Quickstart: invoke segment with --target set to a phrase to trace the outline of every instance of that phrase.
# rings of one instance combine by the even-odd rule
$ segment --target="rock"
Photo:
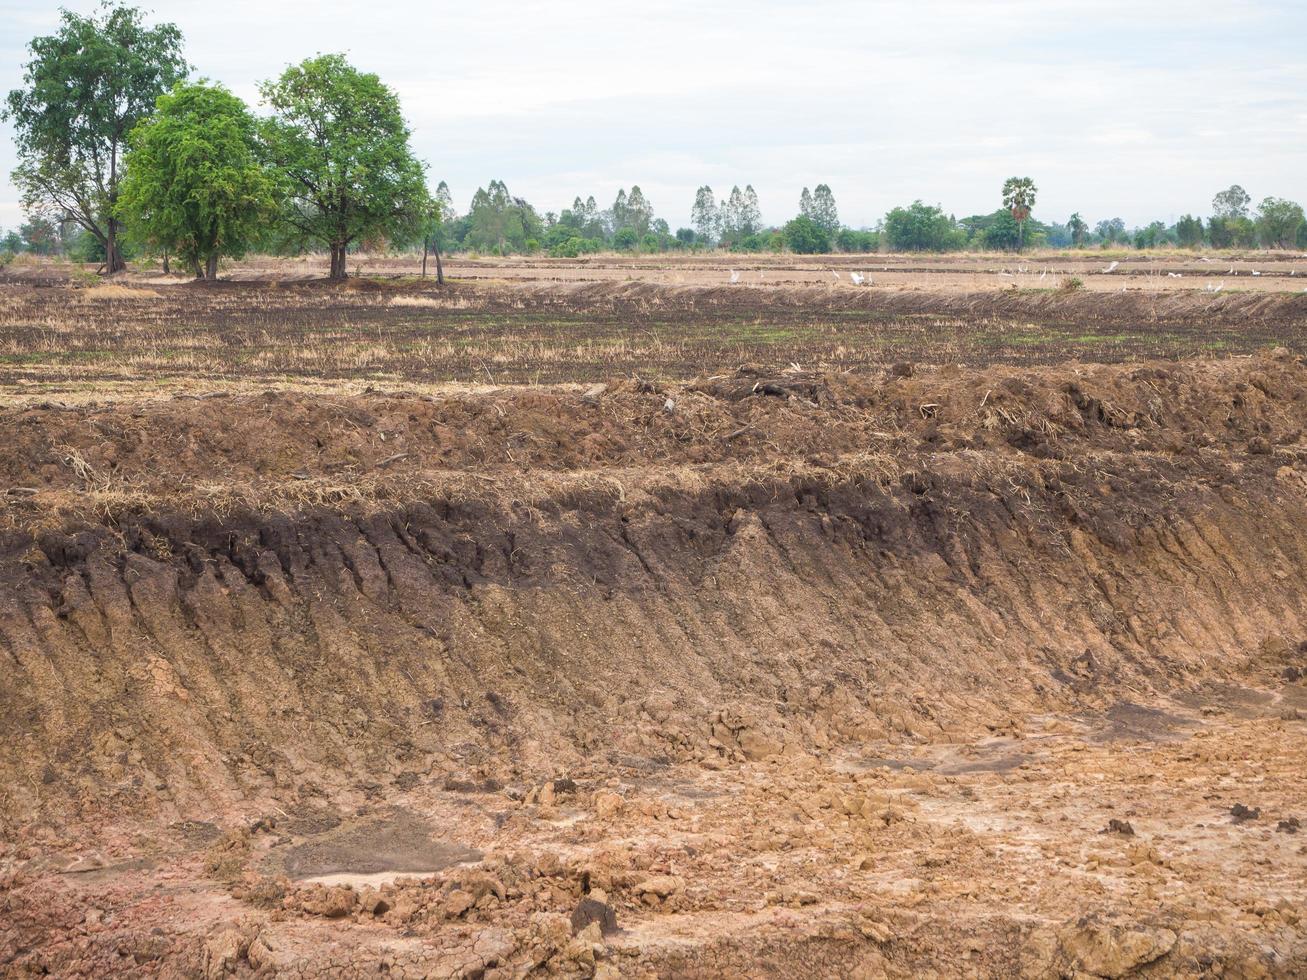
[[[251,937],[246,931],[232,928],[223,931],[207,941],[204,947],[202,958],[202,971],[206,980],[218,980],[236,972],[239,963],[245,959],[251,944]]]
[[[391,907],[390,903],[381,893],[370,887],[365,887],[359,894],[358,904],[361,910],[366,914],[378,916],[385,914]]]
[[[1292,834],[1297,833],[1301,828],[1301,823],[1299,819],[1292,816],[1278,822],[1277,827],[1277,831]]]
[[[625,800],[621,795],[610,791],[600,791],[595,793],[593,800],[594,808],[597,816],[607,819],[617,815],[624,808]]]
[[[603,383],[598,383],[591,386],[582,396],[582,401],[587,404],[596,405],[599,403],[600,397],[606,390],[607,386]]]
[[[1231,808],[1230,813],[1235,823],[1240,823],[1257,819],[1261,816],[1259,808],[1250,808],[1241,803],[1237,803]]]
[[[1118,834],[1124,836],[1134,836],[1135,832],[1133,827],[1128,821],[1124,821],[1116,818],[1111,818],[1106,828],[1100,833],[1109,834]]]
[[[660,899],[665,899],[683,889],[685,883],[682,878],[670,875],[658,875],[647,879],[636,886],[635,890],[638,895],[653,895]]]
[[[590,897],[583,897],[571,915],[570,924],[572,934],[577,936],[592,925],[597,925],[603,934],[614,934],[618,929],[615,911],[604,902]]]
[[[740,747],[746,758],[752,761],[757,761],[780,753],[784,746],[778,741],[755,730],[747,730],[739,733],[738,740]]]
[[[1170,929],[1137,925],[1123,926],[1084,919],[1064,925],[1057,933],[1059,956],[1073,969],[1095,976],[1111,978],[1120,977],[1141,966],[1158,960],[1174,949],[1178,936]]]
[[[276,976],[289,967],[291,957],[277,950],[267,936],[261,934],[253,940],[249,947],[246,958],[252,967],[262,975],[271,976]]]
[[[1131,845],[1127,850],[1126,855],[1133,865],[1150,864],[1160,865],[1164,863],[1156,848],[1146,843],[1141,842]]]
[[[447,895],[442,906],[442,911],[445,917],[449,919],[459,918],[474,906],[477,898],[469,892],[457,888]]]
[[[601,926],[598,922],[591,922],[584,928],[578,932],[577,937],[583,941],[590,943],[591,945],[603,943],[603,934]]]
[[[352,912],[358,900],[357,894],[351,889],[344,886],[335,886],[324,890],[304,901],[302,907],[306,913],[322,916],[328,918],[340,918]]]

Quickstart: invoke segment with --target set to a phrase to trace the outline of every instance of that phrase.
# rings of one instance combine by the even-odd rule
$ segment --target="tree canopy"
[[[83,16],[63,9],[57,33],[30,41],[31,60],[24,68],[24,87],[9,92],[3,115],[14,125],[19,163],[12,176],[28,211],[54,210],[71,218],[93,235],[105,253],[108,272],[123,269],[116,207],[122,170],[122,155],[127,134],[155,109],[156,99],[188,74],[189,66],[182,56],[182,34],[173,23],[147,27],[139,8],[105,5],[100,15]]]
[[[1002,189],[1002,204],[1007,208],[1016,224],[1017,230],[1017,240],[1016,247],[1019,251],[1024,245],[1025,225],[1031,214],[1036,198],[1037,188],[1030,177],[1010,177],[1004,183]]]
[[[1304,210],[1299,204],[1282,198],[1268,197],[1259,204],[1256,221],[1258,232],[1264,245],[1281,248],[1291,248],[1295,246],[1300,228],[1304,223]]]
[[[263,83],[260,90],[273,115],[261,127],[270,157],[282,175],[285,221],[305,239],[324,242],[331,251],[331,278],[346,278],[346,249],[355,240],[383,235],[409,234],[426,210],[427,197],[422,164],[413,156],[398,97],[373,74],[357,71],[339,54],[326,54],[292,65],[276,80]]]
[[[141,123],[130,133],[127,173],[121,187],[118,211],[126,217],[135,236],[174,253],[201,274],[214,278],[219,255],[241,256],[274,208],[274,178],[258,157],[256,124],[243,102],[223,87],[199,82],[179,85],[158,99],[156,113]]]
[[[890,248],[895,251],[943,251],[961,246],[965,237],[940,207],[926,205],[918,199],[911,206],[894,208],[886,216],[884,223],[884,233]]]

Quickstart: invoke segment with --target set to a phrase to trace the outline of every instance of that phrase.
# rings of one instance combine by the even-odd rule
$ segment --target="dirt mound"
[[[922,371],[904,363],[870,377],[749,368],[676,386],[630,378],[595,387],[420,396],[395,392],[318,399],[291,394],[14,409],[0,413],[0,651],[0,770],[9,961],[103,972],[165,961],[218,975],[268,968],[356,969],[369,956],[470,974],[538,965],[583,976],[606,964],[636,976],[790,972],[834,962],[849,971],[959,969],[971,941],[982,972],[1072,970],[1109,975],[1218,957],[1232,968],[1260,956],[1221,911],[1204,940],[1182,923],[1209,898],[1153,887],[1152,906],[1106,904],[1092,922],[1050,883],[1023,913],[983,911],[1019,888],[983,835],[1003,833],[1012,853],[1061,853],[1070,843],[1005,818],[998,788],[1046,778],[1008,807],[1066,807],[1063,771],[1094,779],[1136,829],[1178,818],[1136,800],[1148,774],[1117,742],[1165,747],[1207,724],[1201,706],[1221,703],[1286,780],[1281,790],[1229,769],[1228,786],[1287,824],[1297,777],[1283,724],[1300,731],[1288,671],[1306,669],[1307,603],[1297,578],[1307,559],[1307,366],[1284,351],[1264,358],[1179,365]],[[430,852],[481,855],[476,866],[431,867],[419,882],[282,883],[287,855],[331,855],[331,873],[372,875],[415,825],[448,839]],[[1300,859],[1268,831],[1251,860],[1284,860],[1278,892],[1248,891],[1282,967],[1302,963]],[[225,884],[187,927],[151,936],[161,910],[140,857],[142,827],[157,830],[150,860]],[[1104,813],[1065,859],[1183,872],[1178,842],[1103,839]],[[595,890],[630,933],[572,935],[567,918]],[[347,922],[360,944],[350,955],[318,945],[329,920]],[[84,919],[91,901],[131,911],[129,926]],[[1176,748],[1166,766],[1219,765],[1221,756]],[[377,923],[421,937],[378,952]],[[422,823],[384,809],[401,801],[422,810]],[[1219,874],[1192,851],[1189,878]]]
[[[539,283],[520,282],[494,290],[477,291],[477,298],[491,307],[511,308],[518,303],[565,308],[578,306],[616,312],[734,309],[862,312],[890,317],[944,315],[974,320],[1001,319],[1113,324],[1181,323],[1196,317],[1216,323],[1239,321],[1255,323],[1298,321],[1307,315],[1307,296],[1294,292],[1225,292],[1213,294],[1201,290],[1153,291],[1138,287],[1118,292],[1070,291],[1059,289],[1011,289],[950,293],[920,290],[824,289],[811,285],[754,287],[721,285],[674,285],[634,280],[625,282],[595,281],[576,283],[565,281]],[[469,300],[467,287],[457,294],[462,302]]]

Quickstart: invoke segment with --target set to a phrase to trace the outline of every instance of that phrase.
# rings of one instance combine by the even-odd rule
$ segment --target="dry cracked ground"
[[[289,386],[117,391],[108,401],[7,391],[0,412],[0,973],[7,976],[318,977],[1293,977],[1307,973],[1307,363],[1286,347],[1248,357],[1116,364],[861,367],[847,372],[747,365],[680,381],[613,375],[608,382],[483,388],[394,384],[309,394]]]

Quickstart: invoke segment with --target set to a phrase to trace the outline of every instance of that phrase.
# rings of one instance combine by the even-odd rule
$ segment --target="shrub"
[[[816,254],[828,252],[830,248],[830,241],[828,232],[809,217],[800,215],[786,224],[782,232],[786,246],[793,252],[799,254]]]

